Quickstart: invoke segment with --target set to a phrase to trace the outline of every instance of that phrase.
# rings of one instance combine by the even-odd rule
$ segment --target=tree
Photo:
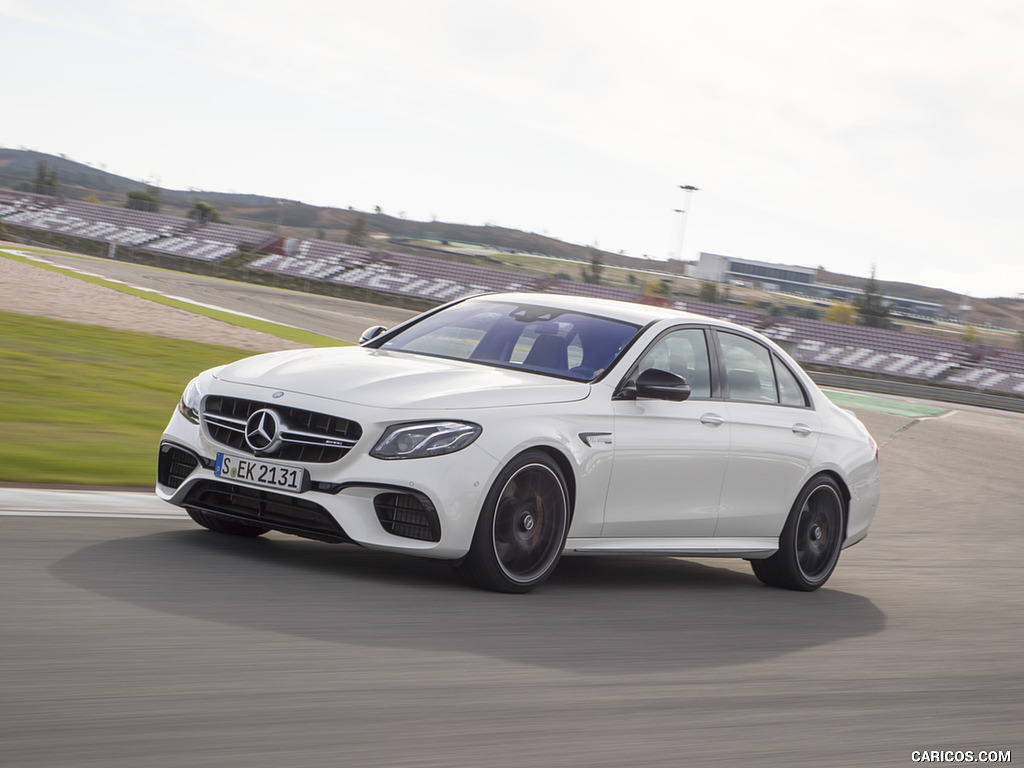
[[[188,212],[187,217],[193,220],[200,224],[217,223],[222,223],[222,220],[217,210],[210,204],[200,200],[196,200]]]
[[[57,177],[57,170],[49,168],[45,159],[39,159],[37,162],[37,174],[33,184],[33,190],[36,194],[40,194],[54,196],[58,195],[59,187]]]
[[[126,193],[126,202],[124,207],[133,210],[155,213],[159,212],[161,204],[160,191],[158,188],[147,185],[146,190],[132,190]]]
[[[364,213],[359,213],[352,222],[348,229],[345,241],[348,244],[356,246],[363,246],[367,238],[366,219]]]
[[[980,334],[977,328],[973,325],[969,325],[965,327],[962,336],[962,341],[969,344],[977,344],[980,340]]]
[[[880,292],[876,278],[876,270],[873,266],[871,274],[866,284],[862,295],[856,298],[854,302],[860,317],[860,323],[866,326],[880,328],[885,328],[889,327],[890,304]]]
[[[601,284],[603,271],[604,269],[600,251],[593,247],[588,247],[587,251],[590,261],[582,268],[582,278],[584,282],[591,284]]]
[[[699,296],[700,300],[709,303],[717,303],[719,299],[719,290],[718,285],[716,282],[708,280],[703,280],[700,285]]]
[[[838,324],[855,324],[857,316],[857,310],[853,305],[846,302],[836,302],[829,306],[824,318],[826,322]]]

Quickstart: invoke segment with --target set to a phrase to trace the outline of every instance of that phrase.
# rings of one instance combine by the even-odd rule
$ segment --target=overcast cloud
[[[1014,0],[700,1],[425,0],[358,2],[231,0],[135,2],[112,0],[0,0],[0,44],[5,66],[0,145],[55,153],[169,187],[251,192],[321,204],[477,224],[492,222],[639,256],[665,258],[677,251],[682,219],[673,209],[689,207],[682,256],[691,260],[703,251],[867,275],[875,264],[879,278],[921,283],[980,296],[1015,296],[1024,290],[1024,233],[1020,211],[1024,195],[1024,6]],[[702,188],[686,202],[683,183]]]

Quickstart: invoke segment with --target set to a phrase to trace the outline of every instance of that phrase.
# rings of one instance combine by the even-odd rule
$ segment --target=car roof
[[[706,316],[665,307],[581,296],[543,293],[491,293],[473,297],[467,301],[499,301],[513,303],[530,304],[567,310],[584,314],[598,315],[617,320],[643,325],[662,320],[670,320],[696,322],[721,326],[734,326],[734,324]]]

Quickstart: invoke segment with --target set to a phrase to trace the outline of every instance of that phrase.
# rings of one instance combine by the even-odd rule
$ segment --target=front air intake
[[[406,493],[390,492],[377,495],[374,499],[374,506],[378,519],[385,531],[396,536],[426,541],[437,542],[441,537],[440,522],[434,507],[426,497]]]
[[[192,453],[169,443],[163,443],[160,447],[158,462],[158,482],[162,485],[176,490],[200,463],[198,457]]]

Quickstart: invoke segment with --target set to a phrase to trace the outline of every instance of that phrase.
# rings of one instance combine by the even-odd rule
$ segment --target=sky
[[[0,146],[45,151],[169,188],[245,192],[426,220],[502,225],[639,257],[696,259],[700,252],[804,266],[942,288],[976,297],[1017,296],[1024,291],[1024,7],[1018,0],[659,0],[332,0],[0,0],[0,49],[4,62],[0,104]]]

